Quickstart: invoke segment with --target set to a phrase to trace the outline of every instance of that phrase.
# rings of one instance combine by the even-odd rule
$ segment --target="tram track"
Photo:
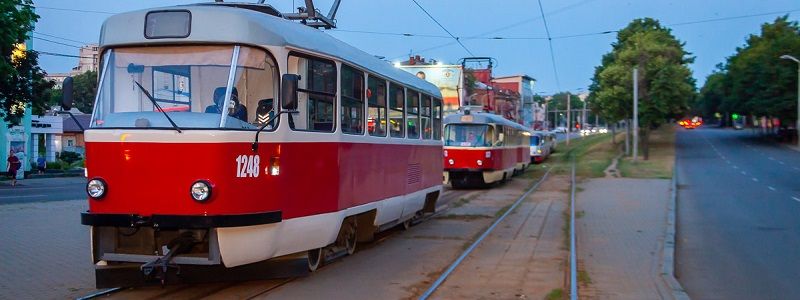
[[[443,272],[428,288],[418,299],[423,300],[430,298],[445,281],[456,269],[483,241],[486,237],[490,235],[495,228],[511,213],[541,185],[548,177],[552,168],[549,168],[541,178],[524,193],[518,198],[498,217],[494,221],[489,227],[484,230],[482,234],[477,237]]]
[[[298,276],[289,278],[260,280],[240,282],[223,282],[204,284],[193,284],[141,286],[137,287],[119,287],[101,290],[76,299],[80,300],[99,299],[161,299],[165,298],[176,299],[227,299],[231,298],[242,299],[253,299],[261,297],[299,278]],[[416,220],[413,225],[425,222],[447,212],[458,199],[484,193],[489,189],[467,190],[457,190],[446,188],[442,194],[435,213],[426,215]],[[375,240],[361,247],[362,250],[377,247],[384,241],[398,234],[403,230],[396,227],[376,234]],[[340,255],[326,261],[325,265],[337,263],[341,259]],[[325,266],[316,272],[324,272]]]

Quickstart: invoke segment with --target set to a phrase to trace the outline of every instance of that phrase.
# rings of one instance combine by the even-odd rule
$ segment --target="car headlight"
[[[107,188],[105,181],[101,179],[97,178],[89,181],[86,187],[87,194],[91,197],[95,199],[100,199],[106,194]]]
[[[211,186],[207,181],[200,180],[193,183],[190,190],[191,197],[195,200],[199,202],[203,202],[207,201],[210,197],[212,191]]]

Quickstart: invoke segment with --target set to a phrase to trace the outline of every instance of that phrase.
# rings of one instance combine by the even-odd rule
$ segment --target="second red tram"
[[[453,188],[478,187],[485,186],[499,181],[503,181],[523,171],[530,163],[528,137],[531,133],[521,125],[494,114],[483,112],[472,112],[466,110],[445,117],[444,140],[444,177],[445,183],[451,183]]]

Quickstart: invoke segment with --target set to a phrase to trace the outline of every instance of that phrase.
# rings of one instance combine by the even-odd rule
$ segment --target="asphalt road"
[[[87,199],[85,188],[86,180],[84,177],[64,177],[62,178],[49,178],[31,179],[19,180],[17,187],[12,187],[9,181],[0,182],[0,205],[16,203],[39,202],[59,201],[70,200]]]
[[[748,131],[739,131],[715,129],[680,130],[676,143],[679,184],[677,226],[676,276],[693,299],[787,299],[800,297],[800,228],[800,152],[763,141]]]

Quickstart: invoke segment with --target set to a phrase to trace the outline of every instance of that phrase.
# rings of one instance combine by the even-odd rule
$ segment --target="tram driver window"
[[[274,100],[277,96],[278,88],[278,73],[276,64],[273,59],[262,50],[248,47],[241,47],[227,114],[226,127],[231,128],[254,129],[268,123],[266,130],[272,130],[277,127],[275,120],[276,113]],[[225,88],[221,86],[214,89],[213,96],[215,103],[220,99],[224,98]],[[216,109],[213,104],[210,109]]]
[[[405,95],[404,89],[402,86],[392,83],[390,86],[390,93],[389,97],[390,101],[389,118],[390,137],[404,137],[404,101]]]
[[[294,120],[290,124],[294,130],[301,130],[327,132],[333,132],[335,128],[334,124],[335,118],[335,103],[337,74],[335,64],[331,61],[296,55],[289,56],[288,72],[301,75],[298,84],[298,112],[291,115]]]

